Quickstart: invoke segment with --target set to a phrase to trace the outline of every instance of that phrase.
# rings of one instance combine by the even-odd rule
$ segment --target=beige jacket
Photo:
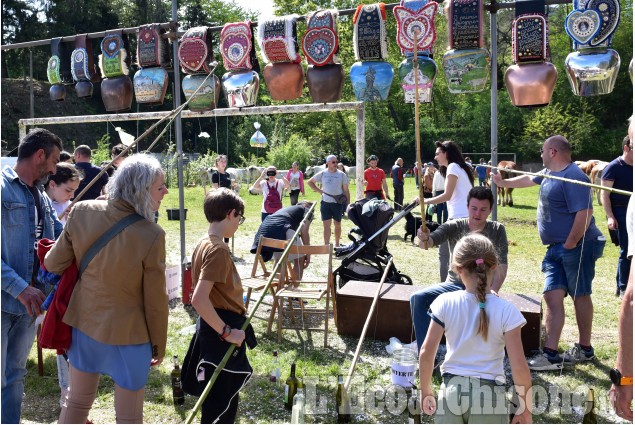
[[[153,358],[164,357],[167,337],[168,305],[165,276],[165,233],[161,227],[150,221],[143,219],[129,226],[112,239],[90,262],[74,290],[63,321],[99,342],[115,345],[138,344],[152,342]],[[45,257],[44,264],[48,271],[61,275],[75,258],[79,267],[84,254],[93,243],[119,220],[135,211],[131,205],[123,201],[84,201],[77,204],[70,213],[63,233]]]

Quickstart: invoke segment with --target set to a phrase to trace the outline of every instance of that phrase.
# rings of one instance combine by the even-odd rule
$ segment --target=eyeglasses
[[[238,224],[241,225],[245,222],[246,217],[243,215],[239,213],[236,213],[236,215],[238,215],[240,217],[239,222]]]
[[[331,164],[337,165],[337,161],[332,161]]]
[[[557,149],[553,148],[548,148],[546,149],[551,151],[552,150],[556,152],[557,152]],[[540,150],[540,154],[543,154],[545,150],[545,148],[544,150],[541,146]]]

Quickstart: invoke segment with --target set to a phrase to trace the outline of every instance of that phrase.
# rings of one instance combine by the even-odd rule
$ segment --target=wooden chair
[[[272,271],[268,270],[265,262],[262,257],[262,248],[266,247],[283,250],[287,247],[288,241],[269,238],[261,237],[256,252],[251,274],[247,277],[241,277],[242,287],[247,290],[245,306],[248,311],[251,297],[253,291],[261,291],[265,288],[268,281],[271,276]],[[275,301],[275,294],[284,284],[288,278],[289,274],[289,264],[286,264],[276,275],[269,290],[274,300],[271,304],[263,302],[261,305],[271,306],[271,312],[268,318],[261,317],[254,315],[257,318],[268,321],[267,332],[271,332],[272,324],[275,319],[277,304]]]
[[[320,246],[294,246],[289,250],[289,255],[298,254],[308,254],[312,256],[312,263],[314,256],[323,255],[327,256],[326,279],[321,281],[297,280],[291,269],[289,273],[289,278],[284,286],[275,293],[275,300],[278,304],[278,327],[277,331],[278,337],[278,342],[280,342],[283,329],[314,330],[324,332],[324,347],[328,346],[328,332],[329,314],[332,299],[334,304],[334,282],[332,270],[332,245],[322,245]],[[324,319],[323,327],[307,327],[303,325],[309,314]],[[304,307],[304,300],[321,301],[324,297],[325,301],[324,309],[318,306]],[[286,324],[284,318],[287,310],[290,315],[290,325]],[[298,306],[301,319],[299,324],[295,316]],[[288,308],[285,312],[284,304],[287,300]],[[292,306],[295,300],[297,307]]]

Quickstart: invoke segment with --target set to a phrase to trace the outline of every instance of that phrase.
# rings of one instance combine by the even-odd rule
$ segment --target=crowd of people
[[[506,423],[508,415],[467,410],[457,417],[448,406],[460,404],[461,394],[501,388],[505,351],[508,356],[515,386],[531,387],[531,371],[561,370],[564,364],[586,362],[596,358],[592,340],[593,306],[592,296],[596,262],[603,254],[606,241],[594,219],[591,188],[570,181],[588,182],[587,176],[572,162],[569,140],[558,135],[547,138],[539,151],[545,168],[536,176],[522,175],[503,180],[499,174],[491,174],[482,157],[475,168],[454,141],[436,141],[434,161],[414,168],[416,185],[422,185],[423,198],[414,199],[425,206],[426,220],[440,224],[432,233],[424,223],[417,233],[422,249],[438,248],[440,284],[428,286],[410,296],[410,305],[419,356],[422,411],[440,423],[481,422]],[[117,422],[142,423],[145,388],[150,369],[161,364],[166,353],[168,310],[165,276],[165,231],[156,223],[156,214],[168,190],[160,163],[148,155],[123,156],[123,145],[112,147],[112,159],[119,157],[109,173],[91,163],[91,149],[83,144],[67,155],[58,136],[44,129],[34,129],[20,141],[17,166],[2,169],[2,423],[20,423],[27,358],[37,332],[33,319],[44,311],[45,283],[57,276],[59,294],[66,294],[63,313],[54,327],[69,334],[68,345],[57,358],[61,394],[59,423],[85,423],[96,396],[100,374],[110,376],[115,384],[115,413]],[[202,405],[202,423],[232,423],[236,419],[240,391],[253,373],[246,351],[258,343],[252,326],[244,328],[246,313],[240,277],[227,243],[245,220],[245,202],[231,188],[226,155],[217,156],[211,187],[202,204],[209,231],[197,243],[192,256],[193,307],[200,317],[184,362],[198,365],[195,374],[182,374],[185,390],[198,395],[229,347],[236,345],[235,352]],[[351,201],[349,177],[334,155],[327,155],[323,169],[307,180],[296,162],[282,174],[273,164],[265,168],[249,190],[262,195],[261,222],[251,250],[254,254],[261,236],[290,241],[299,230],[298,245],[310,245],[311,203],[305,199],[305,185],[320,195],[319,212],[323,227],[323,244],[341,245],[342,220]],[[495,205],[490,185],[519,188],[540,185],[536,228],[546,251],[542,263],[546,337],[541,352],[530,359],[524,358],[520,332],[526,321],[514,305],[498,297],[508,272],[508,239],[504,224],[488,219]],[[602,198],[609,231],[615,232],[620,251],[616,274],[616,294],[624,298],[619,316],[619,347],[616,366],[611,372],[612,392],[617,415],[632,420],[632,311],[633,197],[603,191]],[[395,210],[403,209],[406,172],[402,158],[397,158],[389,172],[393,188],[392,199],[377,155],[369,155],[363,177],[365,202],[393,201]],[[621,155],[609,164],[602,175],[603,186],[632,191],[632,144],[634,123],[630,124]],[[564,324],[566,296],[571,296],[579,340],[562,354],[558,350]],[[447,351],[441,368],[443,383],[437,400],[432,389],[432,372],[439,344],[445,334]],[[309,255],[291,258],[298,281],[311,260]],[[532,423],[530,408],[517,411],[514,423]],[[280,260],[280,252],[262,252],[264,259]],[[531,406],[531,392],[519,394],[525,406]],[[43,258],[37,252],[46,244],[48,251]],[[283,206],[284,194],[289,193],[290,206]]]

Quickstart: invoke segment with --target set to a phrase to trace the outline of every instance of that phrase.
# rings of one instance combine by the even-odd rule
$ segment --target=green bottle
[[[291,411],[293,406],[293,399],[297,391],[299,382],[296,376],[296,363],[294,362],[291,367],[291,372],[285,383],[285,394],[284,405],[285,409]]]
[[[185,400],[184,393],[182,386],[181,379],[181,373],[179,365],[178,356],[174,354],[173,361],[174,367],[171,373],[171,383],[173,395],[173,401],[175,405],[183,405]]]

